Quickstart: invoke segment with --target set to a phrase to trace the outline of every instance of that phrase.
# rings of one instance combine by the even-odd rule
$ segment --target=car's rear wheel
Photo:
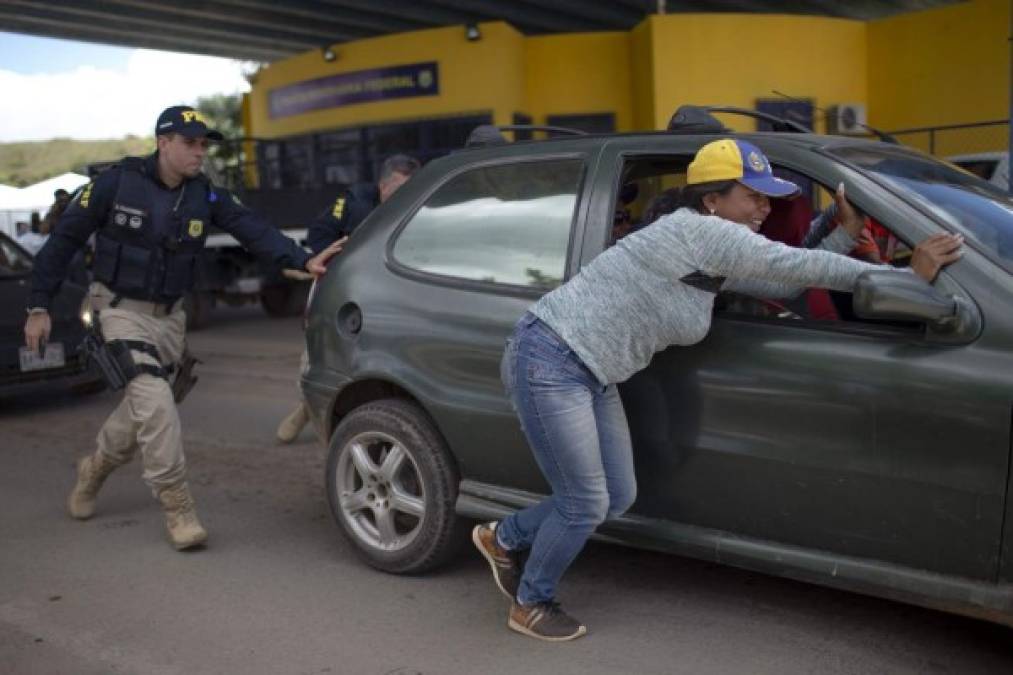
[[[342,530],[369,564],[384,571],[395,573],[420,573],[436,567],[453,554],[458,538],[456,532],[458,520],[454,509],[458,488],[458,474],[445,443],[425,413],[417,406],[405,400],[386,399],[366,404],[349,413],[338,426],[331,439],[327,468],[327,494],[332,514]]]

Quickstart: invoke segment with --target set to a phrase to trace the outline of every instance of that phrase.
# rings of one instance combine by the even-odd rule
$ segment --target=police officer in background
[[[321,251],[334,242],[350,234],[379,204],[384,202],[420,168],[418,160],[403,154],[396,154],[386,159],[381,165],[377,183],[356,183],[338,195],[334,203],[312,222],[307,233],[307,245],[315,252]]]
[[[380,204],[384,202],[412,176],[420,167],[419,161],[405,154],[396,154],[386,159],[381,165],[377,184],[367,183],[358,183],[339,194],[334,203],[312,222],[307,233],[307,245],[315,252],[322,251],[327,247],[344,241],[361,222]],[[300,400],[295,409],[284,418],[277,429],[276,436],[283,443],[290,443],[296,439],[309,420],[309,411],[304,401]],[[308,356],[304,349],[301,360],[301,371],[306,371]]]
[[[157,152],[145,158],[127,157],[95,178],[71,202],[35,261],[25,334],[29,349],[43,351],[52,327],[47,307],[63,281],[70,259],[95,233],[94,279],[88,293],[107,347],[115,343],[134,361],[133,377],[126,385],[125,396],[97,434],[97,451],[79,461],[77,481],[68,499],[68,509],[72,517],[85,520],[93,515],[98,491],[106,477],[140,450],[143,461],[143,476],[164,509],[169,538],[178,551],[204,544],[208,535],[198,519],[187,483],[180,421],[169,380],[184,351],[185,316],[180,298],[192,287],[195,263],[212,224],[235,236],[247,249],[284,267],[303,269],[314,275],[324,274],[326,260],[340,250],[340,244],[324,249],[314,258],[223,189],[213,186],[200,171],[210,142],[223,140],[192,107],[176,106],[165,109],[156,122]]]

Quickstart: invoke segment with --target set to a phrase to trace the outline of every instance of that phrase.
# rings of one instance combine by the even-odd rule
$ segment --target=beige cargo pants
[[[181,424],[170,385],[165,379],[148,374],[140,374],[126,386],[123,400],[107,419],[97,435],[98,452],[115,465],[126,464],[140,449],[143,466],[143,477],[156,496],[159,490],[183,481],[185,474],[185,462],[183,454]],[[105,340],[126,339],[145,341],[156,347],[164,366],[179,363],[183,352],[185,335],[185,316],[181,302],[168,314],[149,303],[124,300],[115,308],[108,306],[115,295],[101,283],[93,283],[90,288],[90,298],[93,311],[97,311]],[[135,362],[157,365],[151,355],[132,350],[131,354]]]

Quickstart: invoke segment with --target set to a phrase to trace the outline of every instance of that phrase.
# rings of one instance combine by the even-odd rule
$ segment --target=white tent
[[[80,174],[69,172],[20,189],[7,186],[0,186],[0,229],[14,237],[16,224],[20,221],[30,221],[32,212],[37,212],[42,216],[54,202],[54,190],[61,189],[71,192],[88,182],[88,178]]]

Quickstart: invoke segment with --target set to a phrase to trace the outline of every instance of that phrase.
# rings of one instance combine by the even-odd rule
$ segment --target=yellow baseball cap
[[[687,181],[689,185],[718,181],[735,180],[754,190],[770,197],[786,197],[798,193],[800,189],[795,183],[773,176],[770,164],[764,154],[754,145],[744,140],[732,139],[722,139],[704,145],[697,153],[694,159],[689,165]]]

